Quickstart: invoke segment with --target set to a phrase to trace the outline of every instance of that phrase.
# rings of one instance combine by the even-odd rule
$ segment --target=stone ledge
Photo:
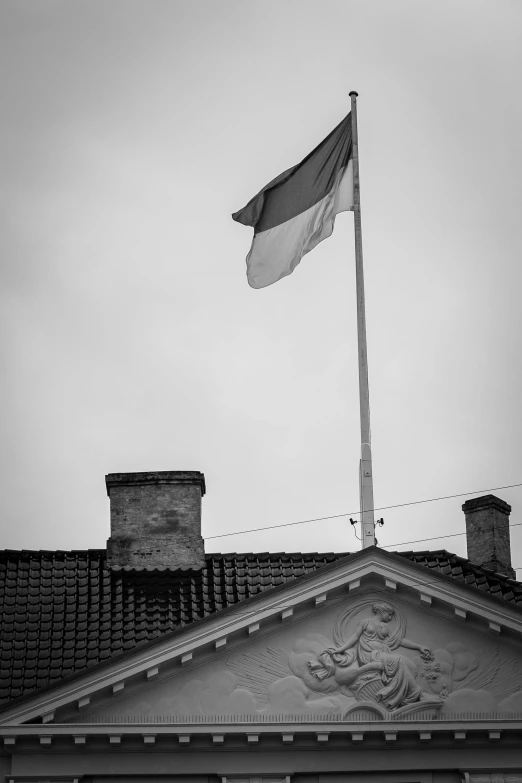
[[[199,485],[201,489],[201,495],[204,496],[206,492],[205,478],[203,473],[199,471],[153,471],[149,472],[115,473],[105,475],[107,493],[110,497],[110,489],[119,486],[137,486],[151,484],[182,484]]]
[[[461,506],[465,514],[469,512],[490,508],[495,508],[509,515],[512,509],[510,505],[496,496],[492,494],[468,500]]]

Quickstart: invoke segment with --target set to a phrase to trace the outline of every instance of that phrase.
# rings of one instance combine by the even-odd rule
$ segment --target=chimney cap
[[[150,484],[178,484],[199,485],[201,490],[201,496],[205,496],[206,488],[204,474],[199,471],[153,471],[147,472],[114,473],[108,474],[105,477],[107,492],[109,498],[111,488],[122,486],[140,486]]]
[[[508,515],[509,515],[512,509],[510,505],[496,496],[490,494],[468,500],[462,505],[462,509],[466,515],[466,513],[473,512],[489,508],[494,508]]]

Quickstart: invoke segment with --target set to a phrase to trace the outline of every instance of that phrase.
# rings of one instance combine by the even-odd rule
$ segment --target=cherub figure
[[[385,603],[376,603],[372,605],[373,617],[368,617],[360,620],[351,636],[339,647],[326,650],[318,656],[318,660],[308,662],[308,667],[313,676],[320,681],[337,674],[337,666],[342,668],[342,677],[335,677],[348,687],[356,683],[363,674],[379,673],[382,685],[376,694],[376,699],[383,702],[390,710],[428,698],[433,699],[433,694],[425,693],[415,680],[415,666],[411,661],[394,650],[400,646],[409,649],[419,651],[425,660],[432,660],[433,656],[429,649],[404,637],[405,627],[392,632],[390,626],[390,622],[396,613],[394,608]]]

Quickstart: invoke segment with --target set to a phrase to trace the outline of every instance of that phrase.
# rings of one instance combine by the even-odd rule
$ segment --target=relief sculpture
[[[317,659],[306,662],[310,673],[320,682],[333,677],[340,687],[348,688],[358,701],[371,701],[380,702],[390,711],[422,701],[429,701],[434,705],[442,700],[441,696],[425,690],[417,679],[417,669],[413,662],[400,653],[400,647],[419,652],[423,662],[433,662],[434,656],[430,649],[406,638],[406,618],[399,610],[387,603],[373,603],[368,606],[370,615],[358,620],[354,629],[350,634],[350,621],[354,615],[360,613],[361,605],[342,615],[336,624],[333,635],[336,647],[327,649],[320,653]]]
[[[366,599],[359,602],[340,613],[333,625],[331,638],[314,632],[295,638],[290,652],[272,647],[263,652],[240,655],[226,664],[237,679],[237,692],[252,693],[259,711],[267,713],[290,710],[342,713],[348,721],[358,716],[433,717],[440,712],[445,715],[470,713],[485,714],[522,712],[522,674],[518,659],[501,660],[498,648],[478,653],[457,640],[431,649],[420,639],[407,637],[407,620],[401,609],[390,603]]]
[[[514,716],[522,714],[522,674],[520,657],[513,648],[455,625],[444,625],[440,619],[414,624],[418,612],[408,620],[400,606],[374,598],[364,598],[339,609],[336,617],[334,608],[317,621],[312,617],[303,623],[286,625],[266,647],[260,639],[245,648],[200,669],[197,676],[187,674],[173,679],[171,689],[163,683],[148,688],[141,703],[130,700],[129,714],[202,716],[255,715],[267,720],[285,715],[321,720],[321,716],[349,721],[393,719],[427,719],[469,715]]]

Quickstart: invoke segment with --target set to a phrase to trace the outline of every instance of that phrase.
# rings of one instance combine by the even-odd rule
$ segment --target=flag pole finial
[[[358,92],[354,90],[353,90],[349,93],[349,97],[353,96],[358,97]]]

